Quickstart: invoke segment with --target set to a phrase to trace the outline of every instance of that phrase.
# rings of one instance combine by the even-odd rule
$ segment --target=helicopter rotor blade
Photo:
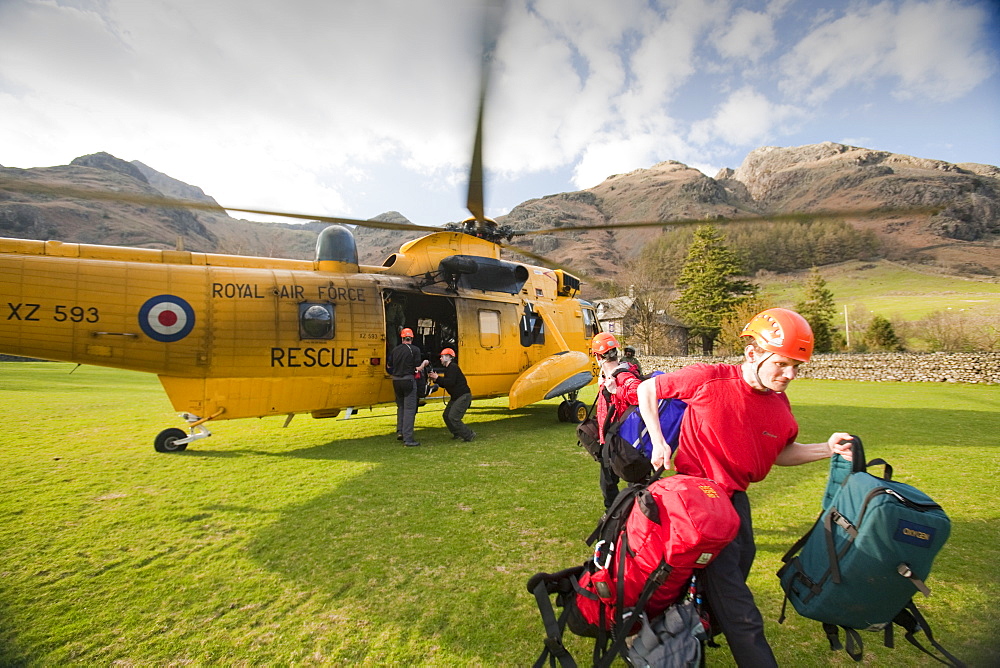
[[[466,206],[478,226],[482,227],[489,222],[485,214],[484,181],[484,172],[482,155],[483,133],[483,122],[490,76],[496,48],[504,5],[503,0],[494,0],[485,7],[479,80],[479,90],[476,129],[469,175],[467,201]]]
[[[228,211],[379,229],[425,233],[449,231],[448,228],[405,223],[399,223],[250,208],[231,207],[212,203],[147,194],[57,186],[30,182],[25,179],[0,178],[0,191],[19,192],[61,198],[120,202],[145,206],[154,206],[215,212]],[[514,231],[514,237],[586,231],[700,225],[723,225],[752,222],[801,222],[815,220],[845,218],[867,218],[914,215],[934,215],[947,207],[939,205],[931,207],[879,208],[775,214],[748,215],[729,218],[714,218],[621,222]],[[595,282],[586,273],[519,246],[494,239],[493,242],[505,250],[531,259],[547,267],[566,271],[589,283]]]
[[[382,221],[358,219],[249,208],[231,207],[205,202],[139,193],[54,186],[12,179],[0,178],[0,191],[4,190],[63,198],[116,202],[140,205],[216,212],[229,211],[249,214],[291,218],[301,220],[392,230],[434,232],[443,231],[440,227]]]
[[[869,218],[917,215],[932,215],[941,212],[946,206],[931,206],[888,208],[843,209],[833,211],[797,212],[777,214],[758,214],[730,217],[721,217],[689,219],[682,219],[667,221],[637,221],[590,224],[518,231],[517,235],[522,236],[584,231],[626,229],[699,225],[724,225],[751,222],[803,222],[817,220],[843,218]]]

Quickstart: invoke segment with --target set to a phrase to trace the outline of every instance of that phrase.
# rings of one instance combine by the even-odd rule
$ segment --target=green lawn
[[[859,306],[885,317],[899,316],[907,320],[921,319],[932,312],[951,309],[1000,316],[1000,282],[976,281],[930,273],[923,273],[883,260],[871,263],[854,261],[820,268],[820,272],[834,296],[838,312],[842,314],[845,304],[850,312]],[[791,276],[784,275],[756,280],[766,293],[772,295],[777,303],[790,306],[802,298],[803,288],[809,272],[801,272]]]
[[[129,372],[47,363],[0,363],[0,400],[7,416],[0,457],[0,666],[103,665],[344,665],[529,666],[542,648],[543,629],[525,583],[532,573],[580,564],[589,552],[583,540],[602,511],[595,464],[575,443],[572,427],[555,421],[556,400],[509,412],[504,399],[475,402],[469,417],[480,437],[473,443],[452,442],[440,419],[441,403],[432,400],[416,418],[420,448],[403,448],[393,439],[394,413],[388,406],[364,411],[349,420],[298,417],[285,429],[283,417],[211,424],[214,436],[177,455],[156,454],[151,441],[163,427],[181,426],[154,378]],[[799,380],[790,391],[805,440],[823,440],[833,430],[862,434],[870,457],[883,456],[895,466],[896,478],[919,486],[944,506],[953,520],[952,534],[928,581],[934,597],[920,602],[943,646],[975,666],[994,665],[1000,628],[997,618],[1000,472],[1000,388],[993,386],[864,383]],[[786,548],[809,526],[819,509],[827,468],[821,463],[776,471],[752,489],[759,549],[752,584],[780,664],[790,666],[853,666],[846,653],[830,653],[818,625],[791,614],[783,626],[776,623],[782,597],[774,573]],[[938,665],[898,638],[896,650],[881,647],[878,634],[867,634],[865,666]],[[709,651],[709,666],[734,666],[725,647]],[[569,643],[582,664],[589,658],[590,642],[574,637]]]

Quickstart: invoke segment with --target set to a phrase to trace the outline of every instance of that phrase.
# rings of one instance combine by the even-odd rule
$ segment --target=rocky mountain
[[[796,211],[832,211],[868,208],[903,209],[909,207],[942,207],[938,213],[919,215],[888,215],[876,218],[845,218],[854,226],[873,230],[883,239],[889,252],[900,259],[928,261],[959,271],[996,274],[1000,269],[1000,170],[995,166],[970,163],[955,164],[827,142],[822,144],[792,148],[765,147],[751,152],[737,170],[716,176],[723,182],[732,181],[744,185],[753,202],[767,212]]]
[[[312,259],[317,231],[303,226],[277,225],[234,219],[221,209],[207,211],[150,206],[129,201],[129,196],[163,196],[219,206],[199,188],[174,179],[138,162],[125,162],[105,152],[75,158],[70,165],[24,169],[0,167],[0,179],[8,181],[22,180],[29,185],[53,189],[51,194],[0,189],[0,236],[35,239],[58,239],[67,242],[161,248],[183,248],[189,251]],[[65,197],[59,189],[66,189],[95,190],[111,198],[90,200]]]
[[[517,229],[534,230],[571,225],[680,220],[698,218],[724,219],[752,214],[808,213],[887,209],[884,215],[873,217],[844,216],[845,221],[858,228],[873,230],[883,240],[886,253],[895,259],[934,264],[951,272],[992,276],[1000,273],[1000,169],[994,166],[966,163],[958,165],[828,142],[821,144],[790,148],[764,147],[751,152],[737,169],[722,169],[714,179],[673,160],[612,177],[591,189],[531,200],[520,205],[501,221]],[[664,228],[654,227],[620,231],[615,230],[529,237],[532,250],[560,262],[587,267],[590,275],[613,275],[621,261],[633,256]],[[904,214],[897,210],[918,207],[942,207],[938,213]]]
[[[674,161],[667,161],[648,168],[611,176],[595,187],[581,191],[554,195],[522,203],[497,221],[518,230],[533,231],[578,225],[647,222],[710,218],[719,219],[756,213],[759,208],[733,184],[728,185],[704,175],[698,170]],[[532,251],[571,267],[583,266],[591,277],[612,278],[624,261],[636,256],[643,246],[661,233],[662,227],[651,227],[532,235],[524,238]]]
[[[992,276],[1000,274],[1000,169],[991,165],[953,164],[829,142],[801,147],[763,147],[751,152],[737,169],[723,169],[713,178],[674,160],[612,176],[593,188],[528,200],[497,221],[525,232],[587,224],[624,224],[639,221],[664,222],[664,226],[579,232],[555,232],[517,237],[515,243],[569,267],[582,267],[589,276],[612,278],[624,262],[637,255],[645,244],[656,238],[671,221],[708,217],[721,223],[731,217],[799,212],[809,213],[883,208],[891,211],[878,217],[843,217],[850,225],[874,231],[884,242],[886,253],[895,259],[936,265],[950,272]],[[223,210],[191,211],[145,206],[112,200],[82,200],[0,189],[0,235],[25,238],[54,238],[74,242],[172,248],[181,242],[187,250],[310,259],[320,223],[258,223],[232,218]],[[211,204],[216,202],[197,187],[185,184],[136,161],[128,163],[103,152],[78,158],[66,166],[26,169],[0,168],[0,180],[23,179],[30,184],[93,189],[115,193],[159,194]],[[378,265],[414,234],[357,227],[356,235],[361,263]],[[942,207],[937,213],[903,214],[898,210],[920,206]],[[408,223],[400,212],[386,212],[377,219]]]

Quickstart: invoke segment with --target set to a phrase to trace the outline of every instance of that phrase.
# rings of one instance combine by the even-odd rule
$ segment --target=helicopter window
[[[592,339],[600,330],[597,317],[592,309],[588,308],[582,308],[585,333],[587,339]]]
[[[299,329],[300,339],[333,339],[335,332],[334,303],[312,303],[306,302],[299,304]]]
[[[479,320],[480,343],[483,347],[490,348],[499,347],[501,338],[500,335],[500,312],[492,310],[478,310]]]
[[[540,315],[534,312],[530,312],[521,317],[520,334],[521,345],[525,347],[544,344],[545,339],[544,322]]]

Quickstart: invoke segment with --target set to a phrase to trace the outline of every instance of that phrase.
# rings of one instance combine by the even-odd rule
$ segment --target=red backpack
[[[577,614],[569,612],[568,625],[577,635],[596,636],[598,632],[619,628],[642,598],[644,590],[651,581],[662,579],[647,595],[644,610],[651,620],[679,599],[695,569],[704,567],[736,536],[740,520],[725,491],[714,481],[693,476],[678,474],[665,478],[657,479],[645,488],[624,490],[590,538],[595,550],[594,560],[578,579],[574,604]],[[615,507],[619,500],[629,507],[623,526],[614,526]],[[626,634],[638,631],[638,615],[634,614]]]
[[[546,647],[535,665],[542,666],[548,657],[566,666],[575,665],[562,643],[562,630],[566,627],[577,635],[595,638],[594,666],[609,666],[619,653],[627,652],[625,637],[640,631],[642,613],[651,621],[672,606],[680,606],[695,570],[706,566],[737,534],[741,522],[723,488],[712,480],[680,474],[660,479],[660,469],[648,485],[633,484],[622,490],[586,542],[594,547],[594,557],[583,565],[555,573],[538,573],[529,580],[527,589],[535,595],[547,634]],[[556,603],[564,608],[562,614],[556,619],[549,596],[556,593]]]

